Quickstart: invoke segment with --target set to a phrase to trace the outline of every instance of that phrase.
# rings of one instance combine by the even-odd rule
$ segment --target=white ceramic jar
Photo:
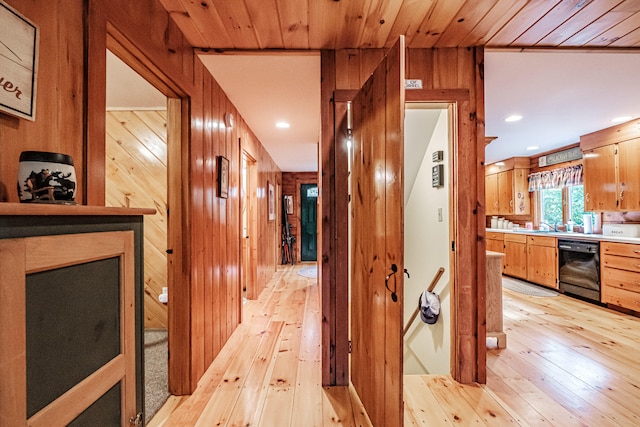
[[[18,175],[18,194],[21,202],[69,203],[74,200],[76,185],[76,178],[74,164],[72,158],[66,154],[35,151],[25,151],[21,153]]]

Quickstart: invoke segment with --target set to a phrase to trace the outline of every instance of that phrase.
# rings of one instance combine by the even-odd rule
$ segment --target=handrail
[[[426,290],[431,293],[442,276],[445,270],[443,267],[440,267],[436,273],[429,286]],[[419,313],[420,308],[418,305],[414,311],[409,321],[404,329],[403,336],[406,334],[413,322]]]

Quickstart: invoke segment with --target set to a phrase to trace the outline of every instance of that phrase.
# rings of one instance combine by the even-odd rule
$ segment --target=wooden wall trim
[[[322,119],[320,156],[321,194],[321,210],[320,214],[322,231],[321,252],[321,281],[322,327],[322,386],[336,385],[335,344],[335,319],[335,275],[336,259],[334,251],[335,235],[335,206],[334,179],[335,175],[334,128],[334,110],[333,96],[336,86],[336,66],[335,51],[323,50],[321,54],[321,115]]]

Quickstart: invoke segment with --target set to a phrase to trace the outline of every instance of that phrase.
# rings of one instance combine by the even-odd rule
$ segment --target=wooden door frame
[[[451,242],[455,246],[452,288],[452,333],[451,376],[460,383],[486,382],[486,305],[486,259],[484,189],[484,88],[482,78],[484,49],[477,47],[474,55],[477,78],[474,89],[428,89],[406,91],[406,102],[441,102],[455,105],[455,127],[449,131],[454,143],[452,170],[452,213],[456,227]],[[336,260],[348,255],[348,241],[334,238],[347,232],[342,220],[348,216],[348,190],[341,174],[347,163],[348,154],[340,142],[346,140],[346,129],[341,124],[346,113],[346,102],[354,98],[357,90],[336,90],[336,51],[322,50],[321,55],[322,82],[321,95],[322,128],[320,154],[322,199],[321,286],[323,319],[327,319],[322,326],[322,382],[324,386],[349,384],[348,271],[338,265]]]
[[[249,241],[249,266],[246,267],[251,271],[248,278],[246,294],[248,299],[258,299],[256,284],[257,282],[257,245],[258,215],[257,211],[258,203],[256,194],[258,178],[258,168],[257,161],[247,150],[243,149],[240,140],[240,148],[241,154],[240,159],[241,163],[246,157],[248,166],[247,170],[248,180],[250,184],[248,197],[249,199],[248,223]],[[240,211],[242,214],[244,200],[241,196],[241,202]],[[244,265],[242,265],[240,271],[242,276],[245,270]],[[240,215],[240,228],[242,231],[242,215]],[[244,263],[244,256],[241,256],[241,262]],[[245,279],[241,276],[240,284]]]
[[[169,352],[172,356],[169,360],[169,389],[174,395],[190,391],[190,369],[191,359],[190,332],[190,277],[184,266],[189,265],[190,241],[182,237],[190,235],[190,223],[184,219],[189,217],[189,141],[190,105],[186,93],[157,68],[153,63],[107,20],[98,13],[89,13],[87,48],[87,98],[92,101],[87,103],[86,154],[86,167],[85,198],[87,205],[103,206],[105,202],[105,180],[106,131],[105,116],[106,94],[106,50],[109,50],[167,97],[167,202],[170,208],[167,226],[168,271],[169,307],[168,318]],[[175,283],[182,284],[176,288]]]
[[[299,200],[294,208],[294,212],[298,221],[299,238],[296,239],[296,250],[294,254],[296,257],[295,262],[302,262],[301,257],[301,242],[302,238],[301,215],[301,186],[304,185],[315,184],[320,189],[317,179],[310,180],[308,179],[302,179],[296,178],[296,185],[297,197],[293,200]],[[320,240],[320,236],[317,229],[317,239],[316,244],[319,251]],[[319,224],[318,218],[319,214],[319,209],[317,209],[316,214],[316,229]],[[318,262],[320,258],[316,254],[316,262]]]

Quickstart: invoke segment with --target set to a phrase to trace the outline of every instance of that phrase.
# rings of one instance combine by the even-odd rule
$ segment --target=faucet
[[[554,222],[553,229],[554,232],[558,232],[558,221]],[[539,225],[545,225],[550,228],[551,228],[551,225],[545,222],[541,221]]]

